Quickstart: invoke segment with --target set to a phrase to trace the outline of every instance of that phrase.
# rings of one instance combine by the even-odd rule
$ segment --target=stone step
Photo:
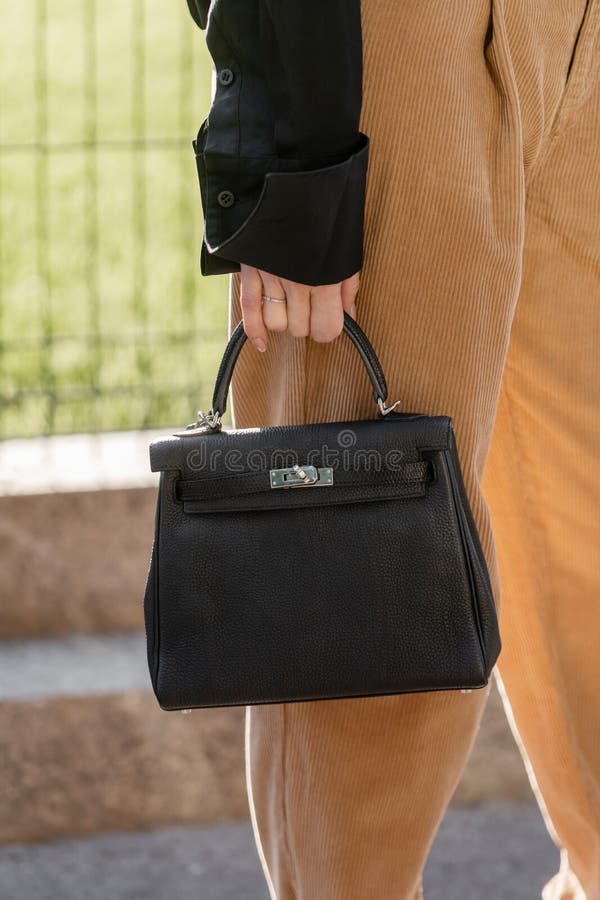
[[[244,761],[244,707],[193,710],[189,715],[161,710],[152,692],[147,667],[144,634],[96,635],[0,643],[0,794],[3,798],[0,837],[1,842],[30,842],[114,830],[137,829],[180,824],[205,824],[248,817]],[[470,761],[452,801],[455,806],[495,799],[523,799],[531,796],[525,772],[494,688]]]
[[[13,640],[0,642],[0,701],[26,700],[151,690],[151,683],[147,664],[145,635],[141,633],[129,634],[111,635],[72,635],[61,639]]]
[[[0,442],[0,493],[4,496],[26,496],[40,494],[121,489],[154,486],[157,482],[157,474],[150,471],[148,446],[151,441],[169,434],[173,429],[166,428],[157,430],[140,430],[43,436],[25,439],[11,439]]]
[[[268,892],[249,822],[208,827],[171,828],[132,834],[112,833],[83,840],[68,840],[33,846],[0,846],[0,892],[3,897],[19,900],[97,900],[133,898],[148,900],[268,900]],[[514,804],[494,803],[475,808],[448,811],[437,834],[425,869],[424,884],[426,900],[529,900],[540,895],[542,886],[558,868],[559,855],[547,834],[537,808],[532,803]]]
[[[164,825],[212,823],[228,819],[246,819],[248,814],[243,765],[244,723],[242,710],[203,710],[187,716],[161,711],[150,692],[131,690],[123,693],[54,697],[0,703],[0,790],[3,812],[0,822],[0,842],[28,842],[121,829],[134,830]]]
[[[106,636],[74,636],[61,640],[12,641],[0,643],[0,793],[3,798],[3,814],[0,820],[0,842],[34,841],[120,829],[136,829],[163,825],[208,823],[248,817],[243,764],[244,708],[198,710],[189,715],[161,711],[151,690],[143,634]]]
[[[153,538],[156,489],[134,488],[1,497],[0,502],[0,542],[2,546],[2,583],[0,601],[0,638],[56,636],[73,633],[138,631],[143,628],[143,597]]]
[[[69,435],[0,442],[0,536],[2,547],[2,590],[0,606],[0,636],[5,638],[143,629],[141,605],[152,544],[158,475],[150,471],[148,450],[149,442],[170,432],[167,428],[160,430]]]

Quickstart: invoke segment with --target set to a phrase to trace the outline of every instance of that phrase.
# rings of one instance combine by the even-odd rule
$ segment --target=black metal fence
[[[194,24],[183,0],[24,0],[2,4],[0,15],[3,40],[0,75],[0,437],[151,427],[189,422],[210,392],[226,329],[226,277],[201,278],[198,262],[202,226],[200,200],[191,141],[210,103],[211,66],[203,34]]]

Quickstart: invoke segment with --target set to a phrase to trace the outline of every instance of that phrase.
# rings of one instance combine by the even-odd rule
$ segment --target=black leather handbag
[[[211,409],[185,428],[150,443],[151,470],[160,473],[153,544],[144,597],[147,656],[153,688],[162,710],[257,704],[454,689],[466,691],[485,686],[502,645],[488,571],[464,486],[451,417],[396,411],[397,402],[388,407],[386,382],[374,349],[356,322],[346,312],[343,330],[358,350],[371,380],[377,415],[370,419],[227,430],[221,426],[232,372],[246,338],[241,321],[230,336],[217,376]]]

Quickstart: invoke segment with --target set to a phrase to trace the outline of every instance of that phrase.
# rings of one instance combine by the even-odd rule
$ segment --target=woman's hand
[[[359,286],[359,272],[339,283],[319,286],[309,286],[283,279],[264,271],[241,263],[241,305],[245,334],[261,352],[267,349],[268,331],[289,331],[294,337],[310,337],[314,340],[322,342],[333,341],[343,330],[343,312],[348,312],[354,319],[356,315],[355,299]],[[284,303],[263,300],[263,294],[288,301]]]

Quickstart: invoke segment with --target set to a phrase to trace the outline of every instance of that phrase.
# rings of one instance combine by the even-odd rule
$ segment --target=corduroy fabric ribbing
[[[561,872],[545,887],[544,900],[600,900],[600,579],[598,546],[600,487],[598,472],[600,377],[600,0],[455,0],[449,3],[400,4],[395,0],[362,0],[363,104],[360,128],[371,137],[365,220],[365,260],[357,302],[357,319],[376,347],[387,377],[390,401],[402,399],[402,410],[452,415],[467,489],[490,570],[501,622],[503,649],[496,671],[506,707],[547,824],[563,850]],[[485,691],[364,698],[247,707],[246,750],[248,794],[257,844],[272,900],[418,900],[425,859],[474,740],[487,695]],[[375,416],[370,387],[360,360],[345,335],[326,345],[270,331],[267,353],[244,348],[233,376],[231,408],[237,428]],[[239,273],[230,275],[230,330],[241,318]],[[347,552],[360,537],[349,534]]]

